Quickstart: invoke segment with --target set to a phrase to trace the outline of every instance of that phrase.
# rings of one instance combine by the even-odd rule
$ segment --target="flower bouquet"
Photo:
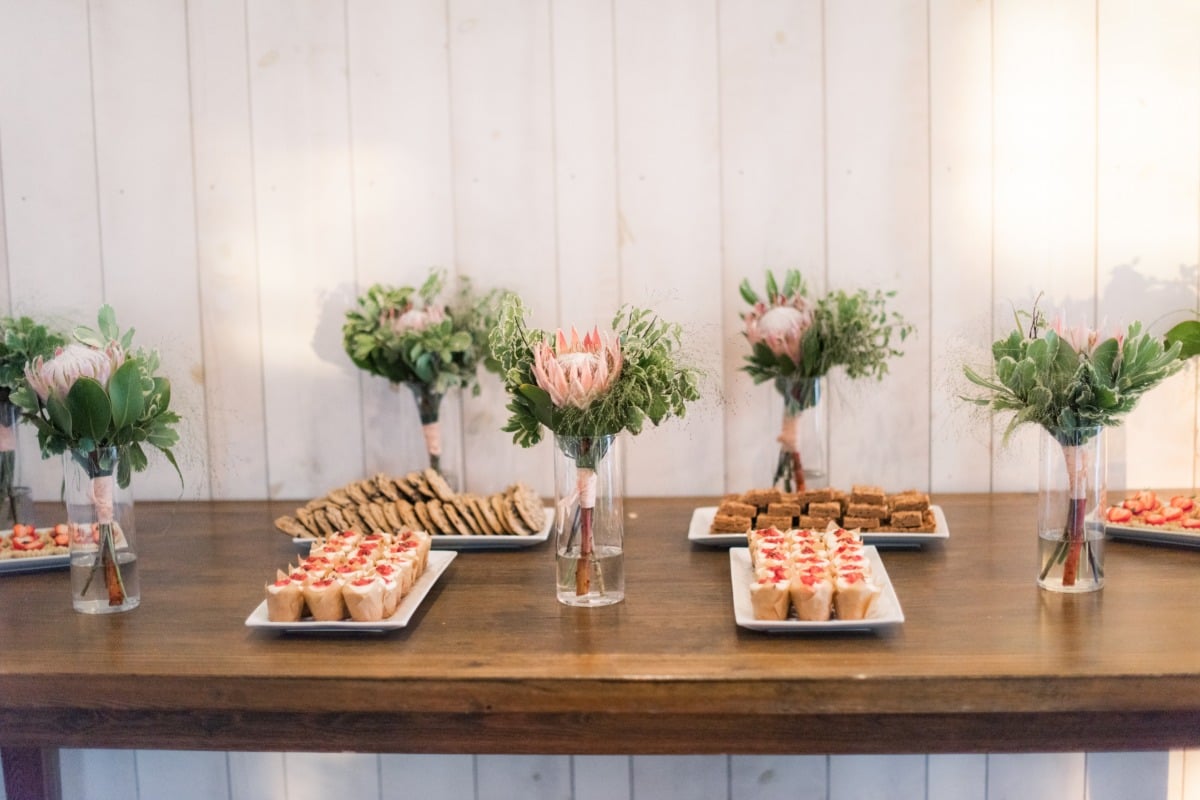
[[[503,303],[498,324],[491,336],[491,347],[512,400],[507,407],[511,414],[505,429],[524,448],[540,442],[545,428],[556,436],[556,546],[558,599],[569,605],[603,605],[623,600],[621,545],[623,522],[619,500],[619,460],[614,452],[619,432],[640,433],[648,419],[655,427],[672,415],[683,416],[688,402],[698,399],[698,371],[684,364],[680,352],[682,328],[662,321],[646,310],[624,307],[614,316],[611,334],[595,328],[581,338],[576,330],[550,332],[525,328],[525,307],[515,295]]]
[[[441,442],[439,419],[441,401],[446,392],[455,388],[469,388],[478,396],[477,367],[481,363],[494,370],[488,351],[488,333],[494,325],[503,291],[494,290],[480,296],[464,278],[453,302],[445,305],[438,300],[444,288],[445,271],[433,270],[420,288],[374,285],[358,298],[356,308],[347,312],[343,332],[343,347],[356,366],[396,384],[404,384],[411,390],[416,401],[430,464],[436,470],[440,470]]]
[[[1125,333],[1103,338],[1097,331],[1083,327],[1069,327],[1060,319],[1049,325],[1035,306],[1032,312],[1017,314],[1015,330],[992,345],[995,375],[989,378],[967,366],[963,369],[968,380],[985,391],[983,395],[964,399],[996,411],[1013,413],[1004,436],[1006,440],[1021,423],[1036,423],[1044,430],[1042,495],[1051,487],[1050,473],[1060,475],[1066,501],[1065,514],[1052,507],[1044,509],[1038,526],[1042,551],[1038,581],[1045,588],[1066,591],[1088,591],[1103,587],[1102,525],[1088,529],[1086,519],[1105,507],[1103,430],[1118,425],[1143,394],[1182,368],[1179,343],[1166,347],[1157,339],[1142,332],[1140,323],[1132,323]]]
[[[131,350],[133,329],[121,334],[110,306],[100,308],[97,331],[82,326],[74,331],[74,342],[56,348],[52,357],[36,356],[25,368],[26,383],[12,394],[12,400],[36,429],[42,455],[63,454],[71,548],[72,593],[76,610],[92,613],[126,610],[138,605],[137,564],[133,543],[131,500],[125,499],[132,473],[148,467],[146,445],[160,450],[183,480],[171,448],[179,439],[174,427],[180,417],[169,409],[171,393],[169,380],[156,374],[160,363],[157,351]],[[102,594],[97,593],[97,573],[102,573]]]
[[[771,380],[784,399],[784,418],[779,440],[781,447],[773,482],[787,491],[805,491],[809,478],[825,482],[823,431],[817,430],[807,437],[801,432],[802,423],[816,423],[813,410],[820,403],[822,378],[833,368],[841,366],[852,380],[869,375],[881,379],[888,371],[888,360],[903,353],[892,345],[894,336],[902,342],[914,330],[898,313],[886,311],[886,302],[894,293],[858,291],[850,294],[838,289],[815,300],[809,298],[805,281],[798,270],[788,270],[781,288],[772,272],[767,270],[765,301],[745,279],[739,287],[742,298],[753,307],[743,315],[744,333],[752,348],[742,369],[758,384]],[[803,439],[817,455],[806,463],[801,455]]]
[[[27,363],[35,358],[52,356],[56,348],[66,343],[64,337],[27,317],[0,319],[0,500],[5,506],[0,518],[16,523],[30,523],[29,519],[22,519],[14,491],[17,437],[16,426],[20,412],[10,398],[25,382],[24,370]]]

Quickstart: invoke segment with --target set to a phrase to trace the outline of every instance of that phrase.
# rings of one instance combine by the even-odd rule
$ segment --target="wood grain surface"
[[[405,629],[386,635],[284,635],[245,628],[244,620],[262,599],[264,582],[297,553],[291,541],[272,530],[271,519],[292,504],[259,502],[139,503],[143,595],[141,607],[122,616],[92,617],[71,612],[66,571],[0,577],[0,745],[492,753],[821,753],[1031,751],[1169,748],[1200,744],[1200,629],[1193,618],[1200,552],[1122,542],[1108,543],[1108,586],[1098,594],[1062,597],[1035,588],[1032,498],[1019,495],[937,496],[949,520],[951,539],[919,550],[888,550],[882,554],[907,619],[899,628],[873,633],[763,635],[734,625],[727,552],[690,543],[685,536],[695,498],[627,500],[627,601],[615,607],[591,611],[561,607],[553,597],[553,554],[548,543],[523,551],[462,552]]]

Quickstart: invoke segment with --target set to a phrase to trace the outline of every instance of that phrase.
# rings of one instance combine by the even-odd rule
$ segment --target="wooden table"
[[[385,635],[283,635],[247,629],[243,621],[262,598],[264,583],[297,552],[290,540],[272,530],[271,520],[292,503],[140,503],[137,509],[142,563],[142,605],[128,614],[94,617],[71,612],[66,572],[0,576],[0,736],[9,773],[51,774],[58,746],[506,753],[870,753],[1159,749],[1200,745],[1200,551],[1122,542],[1108,543],[1106,589],[1089,595],[1057,595],[1036,588],[1032,497],[1010,495],[940,496],[952,537],[919,550],[887,550],[882,555],[908,620],[884,632],[783,636],[746,631],[734,625],[727,550],[691,544],[685,534],[696,499],[627,499],[627,600],[604,610],[573,610],[554,601],[552,545],[517,551],[461,552],[405,630]]]

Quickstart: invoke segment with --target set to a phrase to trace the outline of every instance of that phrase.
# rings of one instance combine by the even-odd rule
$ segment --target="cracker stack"
[[[828,488],[796,493],[784,493],[777,489],[754,489],[744,493],[725,497],[719,505],[709,533],[741,533],[773,527],[780,530],[799,529],[823,530],[831,523],[843,528],[874,532],[932,533],[935,529],[935,522],[928,495],[912,490],[889,495],[877,486],[853,485],[849,493],[833,488]]]
[[[276,528],[289,536],[301,538],[322,538],[343,530],[355,530],[363,533],[390,532],[404,529],[423,530],[435,535],[530,535],[541,530],[545,522],[545,510],[539,497],[530,487],[522,483],[512,484],[502,492],[487,496],[455,492],[437,470],[429,469],[394,478],[383,474],[346,485],[308,503],[294,512],[294,516],[282,516],[275,520]]]

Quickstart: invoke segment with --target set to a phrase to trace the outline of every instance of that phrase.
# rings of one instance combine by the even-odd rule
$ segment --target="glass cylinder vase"
[[[823,377],[806,378],[777,378],[774,384],[784,400],[782,429],[779,436],[780,450],[774,477],[773,485],[787,492],[798,492],[828,486],[827,443],[827,404],[822,402]]]
[[[104,447],[91,452],[67,451],[64,455],[64,491],[70,540],[70,584],[74,609],[80,613],[103,614],[127,611],[137,607],[140,601],[137,553],[135,547],[134,505],[130,488],[119,486],[118,475],[121,468],[116,447]]]
[[[439,415],[444,394],[436,391],[430,385],[413,381],[405,384],[411,391],[415,400],[422,429],[429,466],[441,473],[442,442]]]
[[[556,511],[555,515],[556,591],[559,602],[572,606],[595,607],[619,603],[624,597],[623,544],[623,501],[618,439],[616,435],[577,437],[555,435],[555,452]]]
[[[30,488],[18,485],[17,475],[18,457],[18,432],[19,412],[16,406],[9,400],[7,390],[0,391],[0,530],[8,530],[18,524],[30,525],[35,524]]]
[[[1103,516],[1107,503],[1106,433],[1102,426],[1062,429],[1054,433],[1041,430],[1038,508],[1038,585],[1044,589],[1061,592],[1090,592],[1103,588],[1105,536]]]

